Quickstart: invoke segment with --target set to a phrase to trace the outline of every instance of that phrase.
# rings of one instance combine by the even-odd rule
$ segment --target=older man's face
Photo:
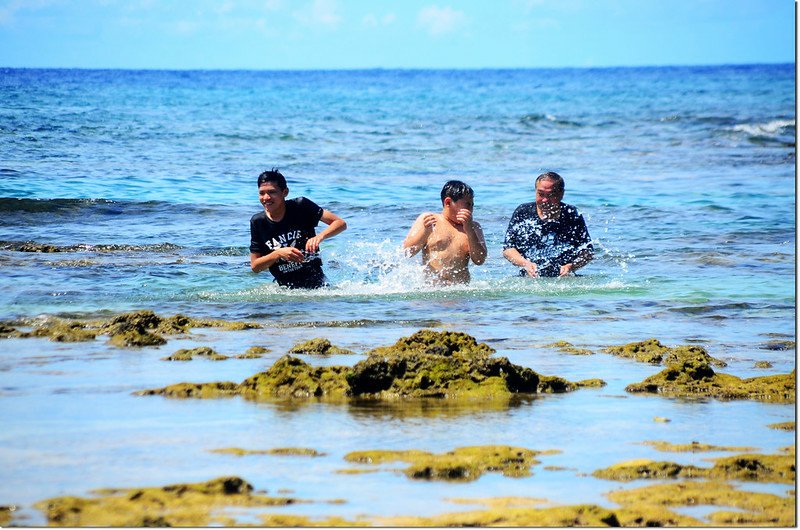
[[[536,204],[539,211],[544,213],[551,212],[558,208],[560,206],[563,195],[563,191],[557,190],[556,183],[550,180],[543,179],[536,184]]]

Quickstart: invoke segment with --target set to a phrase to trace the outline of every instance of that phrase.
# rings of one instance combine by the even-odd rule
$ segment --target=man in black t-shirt
[[[514,212],[508,226],[505,237],[503,255],[513,264],[521,267],[520,275],[532,277],[543,276],[565,276],[586,265],[593,258],[593,246],[583,217],[574,206],[563,204],[564,186],[563,178],[555,172],[547,172],[537,177],[535,185],[536,193],[536,200],[519,206]]]
[[[286,200],[289,190],[284,176],[274,169],[261,173],[258,178],[259,200],[265,209],[251,217],[250,223],[251,238],[250,249],[251,270],[257,273],[268,268],[279,285],[294,288],[317,288],[327,285],[319,253],[320,242],[340,233],[346,229],[345,221],[306,198],[302,197]],[[329,226],[317,235],[315,229],[320,220]]]

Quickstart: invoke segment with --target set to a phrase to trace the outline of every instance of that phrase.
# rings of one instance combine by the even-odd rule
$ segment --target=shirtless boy
[[[419,215],[403,242],[403,247],[409,257],[422,251],[422,259],[426,272],[435,283],[447,285],[452,284],[468,283],[471,279],[468,267],[470,259],[475,265],[482,265],[488,255],[481,226],[472,217],[474,193],[470,186],[460,181],[451,180],[446,183],[441,192],[441,197],[443,208],[441,213],[425,212]]]

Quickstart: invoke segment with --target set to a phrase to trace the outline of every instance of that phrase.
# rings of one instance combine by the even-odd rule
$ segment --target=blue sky
[[[171,69],[290,69],[579,67],[723,64],[794,62],[795,24],[794,1],[785,0],[0,0],[0,66],[23,67],[140,68]]]

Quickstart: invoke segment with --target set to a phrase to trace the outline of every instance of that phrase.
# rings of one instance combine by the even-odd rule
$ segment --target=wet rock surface
[[[665,369],[639,383],[628,385],[625,390],[632,393],[652,393],[672,397],[705,397],[723,399],[750,399],[780,403],[795,403],[796,392],[795,387],[795,373],[755,377],[744,379],[728,374],[716,373],[709,363],[697,358],[693,358],[671,364]]]
[[[644,341],[630,343],[625,345],[606,348],[605,352],[618,356],[633,359],[640,362],[659,365],[670,365],[691,360],[719,367],[726,367],[727,363],[708,354],[704,348],[697,346],[681,346],[673,348],[665,346],[658,339],[652,338]]]
[[[355,354],[355,352],[335,346],[328,339],[322,338],[315,338],[297,344],[288,351],[289,354],[325,355],[350,355]]]
[[[575,383],[556,376],[542,376],[530,369],[512,364],[506,357],[492,358],[494,350],[465,333],[422,330],[409,337],[402,338],[393,346],[377,348],[368,352],[368,357],[351,367],[337,366],[315,367],[298,358],[287,355],[280,358],[268,370],[253,375],[231,390],[226,383],[225,392],[237,393],[248,399],[287,398],[304,398],[313,397],[331,399],[354,397],[365,399],[442,398],[474,398],[481,399],[504,398],[518,394],[557,393],[572,391],[583,386],[603,386],[602,380],[588,380]],[[216,383],[191,385],[183,383],[140,393],[145,394],[160,394],[171,397],[211,397],[220,391]]]
[[[237,507],[277,506],[291,504],[299,501],[286,497],[271,497],[254,493],[252,484],[238,477],[222,477],[208,482],[188,484],[178,484],[161,487],[98,490],[94,492],[95,496],[86,498],[73,496],[57,497],[39,502],[35,507],[44,512],[50,525],[75,527],[82,526],[134,527],[153,526],[193,526],[232,525],[236,520],[229,516],[214,514],[222,507]]]
[[[312,448],[296,448],[292,447],[282,448],[277,448],[262,450],[251,450],[235,447],[230,448],[222,448],[209,451],[215,453],[232,455],[236,456],[259,455],[292,456],[318,457],[325,456],[326,453],[322,453]]]
[[[671,462],[661,462],[643,459],[624,462],[594,472],[593,476],[607,480],[626,481],[641,479],[704,478],[719,480],[732,480],[783,483],[794,483],[796,476],[795,457],[794,453],[773,455],[755,454],[744,454],[713,459],[714,465],[710,468],[691,465],[683,465]]]
[[[197,347],[199,348],[185,349],[181,349],[168,356],[161,359],[165,361],[190,361],[196,358],[203,358],[216,361],[227,360],[229,357],[218,353],[213,349],[209,347]]]
[[[168,343],[164,335],[179,335],[188,334],[192,328],[205,328],[212,327],[235,331],[261,327],[257,324],[244,322],[233,322],[209,319],[198,319],[179,314],[169,317],[161,317],[148,310],[118,315],[107,320],[92,320],[88,321],[70,320],[52,317],[42,321],[33,322],[33,331],[19,331],[19,327],[27,327],[14,323],[6,322],[0,323],[0,338],[46,338],[58,342],[74,342],[93,341],[100,335],[107,335],[109,344],[120,348],[158,346]]]
[[[359,451],[349,453],[344,457],[347,462],[374,465],[400,461],[410,464],[404,471],[405,475],[411,479],[424,480],[468,481],[476,480],[485,473],[494,472],[509,477],[522,477],[531,476],[530,467],[540,463],[535,457],[542,454],[554,454],[553,451],[544,452],[509,446],[474,446],[457,448],[443,454],[437,454],[416,450],[393,451],[389,450]]]

